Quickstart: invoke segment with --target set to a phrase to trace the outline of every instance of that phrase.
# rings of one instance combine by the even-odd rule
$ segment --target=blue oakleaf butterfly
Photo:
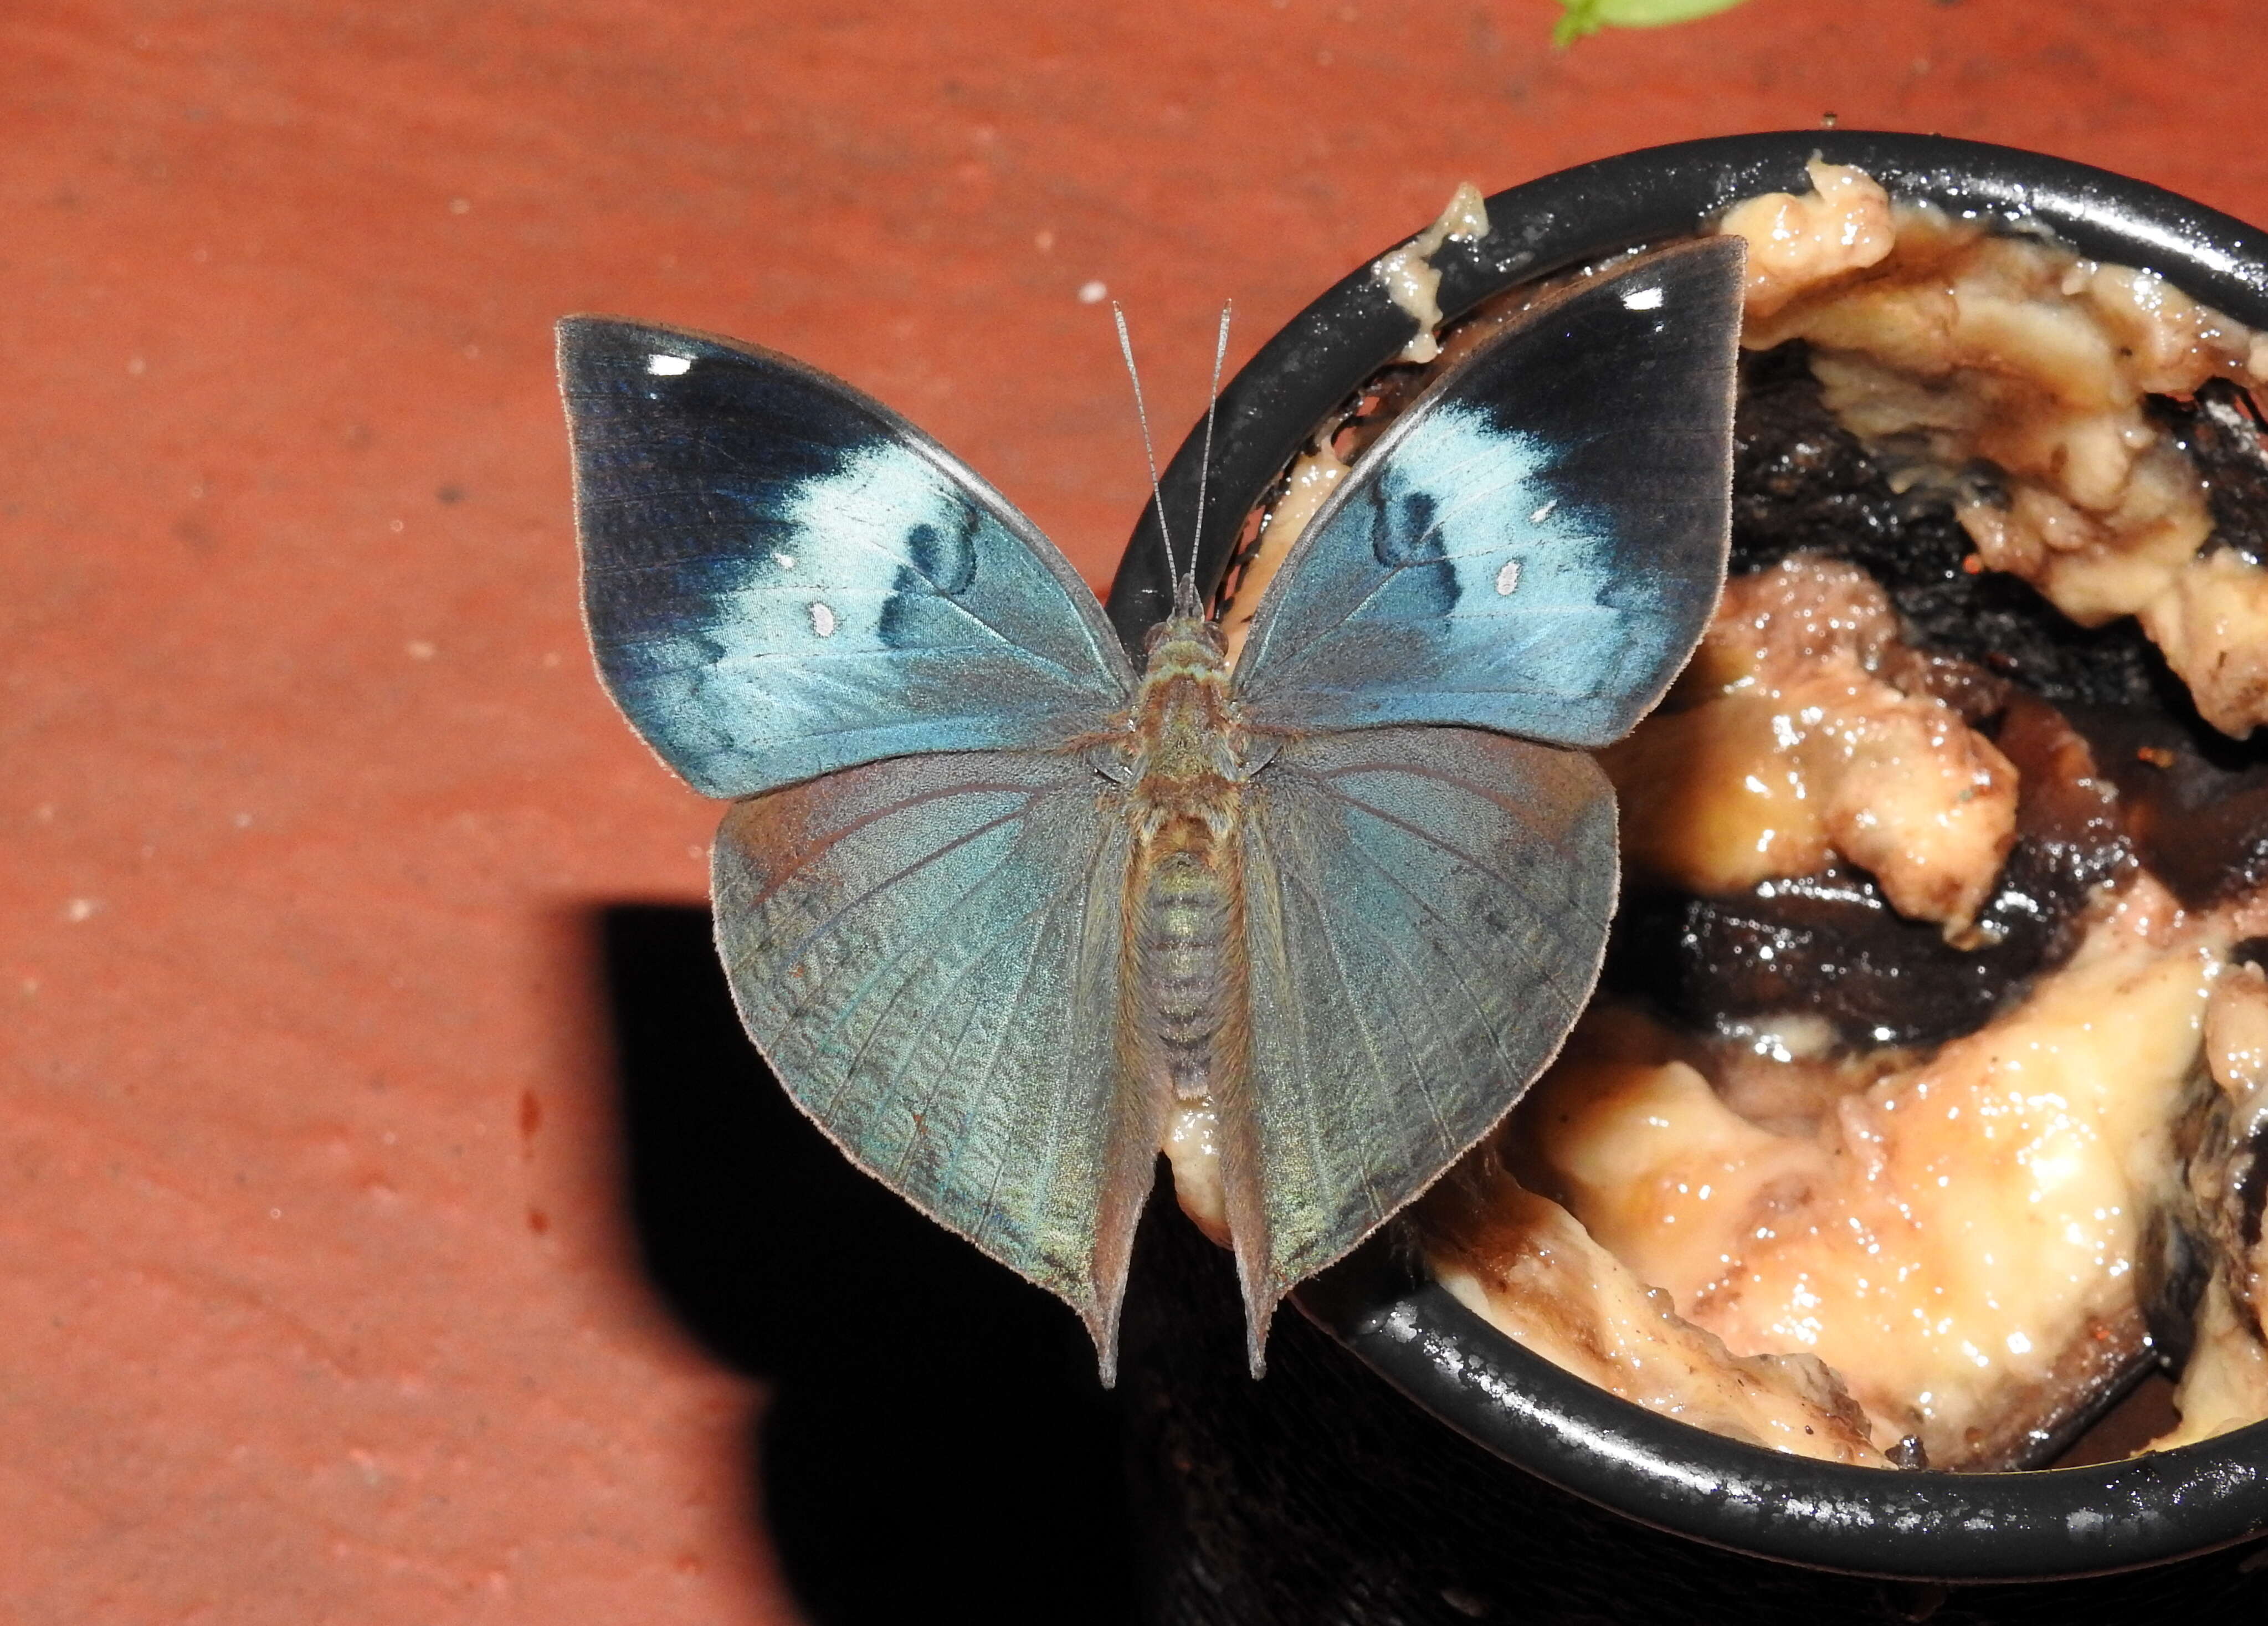
[[[777,354],[672,328],[578,316],[559,327],[590,632],[603,680],[639,734],[696,790],[732,801],[713,850],[717,938],[746,1026],[796,1102],[851,1159],[939,1222],[1071,1304],[1089,1327],[1108,1381],[1130,1248],[1170,1115],[1195,1102],[1216,1115],[1220,1188],[1256,1369],[1276,1303],[1409,1203],[1495,1123],[1557,1050],[1594,982],[1618,887],[1614,796],[1587,752],[1618,738],[1661,696],[1712,614],[1725,570],[1741,246],[1716,239],[1622,262],[1543,300],[1450,366],[1359,460],[1270,583],[1233,669],[1187,577],[1137,673],[1090,592],[1055,548],[993,489],[914,426],[845,385]]]

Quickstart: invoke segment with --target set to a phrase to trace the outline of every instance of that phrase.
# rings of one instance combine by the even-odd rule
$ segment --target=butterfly
[[[576,316],[558,327],[589,631],[603,681],[639,735],[696,790],[730,802],[712,850],[716,938],[745,1026],[795,1102],[857,1166],[1081,1316],[1109,1383],[1133,1235],[1176,1114],[1212,1114],[1219,1194],[1258,1374],[1271,1313],[1290,1288],[1347,1254],[1481,1138],[1555,1055],[1594,983],[1618,887],[1614,794],[1587,752],[1619,738],[1665,692],[1713,611],[1726,568],[1741,246],[1712,239],[1620,263],[1542,303],[1456,362],[1380,436],[1306,528],[1266,591],[1233,667],[1185,571],[1138,672],[1091,592],[1054,546],[990,485],[907,421],[841,382],[771,351],[666,327]]]

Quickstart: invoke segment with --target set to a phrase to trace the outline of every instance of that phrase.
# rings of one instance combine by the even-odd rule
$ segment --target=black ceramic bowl
[[[1300,1307],[1390,1385],[1473,1442],[1566,1490],[1654,1527],[1757,1556],[1860,1575],[1975,1581],[2088,1575],[2158,1563],[2268,1533],[2268,1424],[2186,1448],[2096,1467],[1998,1475],[1878,1470],[1810,1461],[1727,1440],[1625,1403],[1530,1354],[1374,1245],[1300,1292]],[[1440,308],[1450,320],[1508,287],[1634,246],[1689,234],[1735,201],[1767,191],[1808,191],[1804,164],[1814,156],[1865,169],[1898,197],[2053,235],[2088,256],[2148,269],[2247,325],[2268,330],[2268,234],[2153,187],[2043,155],[1945,138],[1852,131],[1814,131],[1735,136],[1653,149],[1565,171],[1489,198],[1490,235],[1438,253]],[[1243,519],[1322,422],[1402,348],[1416,329],[1364,266],[1329,291],[1274,336],[1223,392],[1198,559],[1201,585],[1219,581]],[[1108,599],[1110,617],[1132,650],[1164,609],[1170,592],[1153,510],[1145,513]],[[1164,499],[1178,513],[1193,508],[1202,452],[1193,434],[1164,475]]]

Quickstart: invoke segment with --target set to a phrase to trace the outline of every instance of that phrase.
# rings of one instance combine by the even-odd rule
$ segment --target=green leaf
[[[1553,43],[1561,48],[1603,26],[1638,28],[1660,26],[1694,19],[1729,10],[1742,0],[1562,0],[1563,13],[1553,32]]]

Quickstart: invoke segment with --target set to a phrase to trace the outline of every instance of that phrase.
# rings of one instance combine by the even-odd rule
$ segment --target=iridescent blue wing
[[[925,752],[1052,746],[1092,731],[1126,701],[1133,677],[1094,598],[1056,549],[1001,497],[909,423],[836,380],[770,352],[669,328],[575,317],[559,325],[559,362],[573,448],[586,613],[601,674],[628,717],[669,764],[704,794],[737,798],[883,757]]]
[[[1116,1040],[1128,831],[1121,792],[1076,752],[928,754],[876,762],[740,802],[729,812],[715,849],[713,881],[719,945],[745,1024],[794,1100],[855,1163],[984,1252],[1070,1302],[1094,1333],[1108,1382],[1115,1362],[1116,1326],[1135,1224],[1151,1187],[1160,1136],[1156,1092],[1123,1087]]]
[[[1594,983],[1616,894],[1616,812],[1611,788],[1588,756],[1466,729],[1413,727],[1365,730],[1288,741],[1248,784],[1242,850],[1253,1033],[1252,1067],[1220,1099],[1223,1171],[1256,1367],[1270,1313],[1289,1286],[1332,1263],[1427,1186],[1493,1125],[1554,1056]]]
[[[1264,595],[1235,674],[1236,690],[1255,725],[1300,732],[1418,722],[1479,726],[1558,744],[1596,747],[1619,737],[1653,705],[1685,661],[1713,610],[1724,572],[1729,526],[1730,430],[1742,261],[1738,241],[1719,238],[1651,255],[1587,283],[1519,320],[1462,361],[1389,427],[1312,522]]]

